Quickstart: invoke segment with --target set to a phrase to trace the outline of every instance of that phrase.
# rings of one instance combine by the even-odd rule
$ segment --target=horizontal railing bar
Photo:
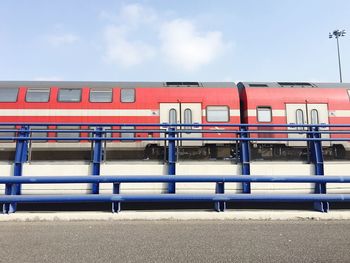
[[[62,129],[37,129],[33,130],[28,130],[25,132],[36,133],[41,133],[45,132],[56,133],[99,133],[103,134],[122,133],[162,133],[160,134],[166,133],[166,134],[171,132],[176,133],[191,133],[214,134],[221,133],[246,134],[244,133],[251,134],[315,134],[313,133],[322,134],[350,134],[350,129],[349,131],[337,130],[331,130],[309,131],[285,130],[267,130],[269,131],[261,130],[250,130],[246,131],[232,130],[195,130],[189,129],[191,130],[178,129],[173,131],[161,130],[147,130],[132,129],[134,130],[123,129],[107,130],[99,131],[88,129],[76,129],[72,130],[68,129],[60,130]],[[15,132],[23,132],[19,129],[0,129],[0,133]]]
[[[0,203],[7,203],[15,202],[22,203],[56,203],[63,202],[67,203],[86,202],[186,202],[192,202],[229,201],[264,202],[312,202],[316,201],[333,202],[346,202],[350,201],[350,194],[248,194],[200,194],[196,195],[186,194],[147,194],[142,195],[122,194],[114,194],[110,195],[21,195],[0,195]]]
[[[247,138],[233,137],[221,138],[223,137],[217,138],[210,137],[192,138],[182,138],[184,137],[178,138],[174,137],[170,138],[166,137],[131,137],[127,138],[115,137],[0,137],[0,141],[17,140],[29,140],[33,141],[40,140],[45,140],[68,141],[78,141],[76,140],[83,141],[81,140],[90,141],[284,141],[344,141],[350,141],[350,138]]]
[[[22,126],[87,126],[102,127],[109,126],[113,127],[120,126],[126,126],[149,127],[191,127],[189,126],[198,127],[317,127],[321,128],[332,127],[350,127],[350,124],[225,124],[221,123],[203,124],[171,124],[159,123],[155,124],[145,123],[89,123],[53,123],[47,122],[35,123],[27,122],[29,123],[23,122],[1,122],[0,126],[7,126],[11,125]]]
[[[124,129],[103,130],[101,130],[101,131],[89,129],[29,129],[31,130],[26,130],[26,132],[36,133],[41,132],[47,132],[58,133],[60,132],[65,133],[69,132],[70,133],[74,132],[87,133],[115,133],[126,133],[124,132],[133,133],[151,132],[158,133],[166,133],[170,132],[164,129],[160,130],[147,130],[149,129],[144,130],[132,129],[134,130]],[[20,132],[24,130],[16,129],[0,129],[0,133],[9,132]],[[182,132],[182,130],[178,130],[178,132]]]
[[[350,183],[350,176],[256,176],[252,175],[248,176],[229,176],[213,175],[209,176],[195,175],[187,176],[189,175],[172,175],[150,176],[138,175],[128,176],[124,175],[118,176],[102,175],[104,176],[31,176],[9,177],[0,176],[0,184],[36,184],[59,183],[153,183],[157,182],[161,183],[172,182],[245,182],[266,183],[266,182],[277,183]]]

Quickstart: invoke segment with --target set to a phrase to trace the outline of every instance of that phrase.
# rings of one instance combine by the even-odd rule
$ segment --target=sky
[[[231,0],[145,0],[141,1],[93,0],[0,0],[0,80],[124,81],[290,81],[335,82],[339,81],[336,39],[328,39],[328,33],[336,29],[346,29],[349,34],[339,39],[342,64],[343,82],[350,82],[350,2],[346,0],[249,0],[245,1]]]

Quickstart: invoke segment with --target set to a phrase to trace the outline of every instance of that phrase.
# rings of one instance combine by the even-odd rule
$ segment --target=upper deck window
[[[50,90],[49,88],[42,89],[36,88],[28,88],[26,95],[26,102],[49,102]]]
[[[89,98],[90,102],[112,102],[112,89],[96,89],[92,88],[91,90],[90,88],[90,96]]]
[[[257,110],[257,118],[258,122],[271,122],[272,120],[272,111],[270,107],[258,107]]]
[[[122,88],[121,91],[121,102],[128,102],[130,103],[135,102],[135,89],[126,88]]]
[[[61,102],[80,102],[81,100],[81,89],[76,89],[60,88],[59,90],[58,97],[58,101]]]
[[[15,102],[17,101],[18,91],[20,89],[16,88],[0,88],[0,102]]]
[[[206,108],[207,120],[209,122],[228,122],[229,120],[229,108],[226,106],[209,106]]]

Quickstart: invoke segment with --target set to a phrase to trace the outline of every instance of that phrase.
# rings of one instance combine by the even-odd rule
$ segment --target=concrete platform
[[[222,213],[211,211],[135,211],[123,211],[117,214],[115,214],[108,212],[19,212],[12,214],[0,214],[0,222],[8,222],[39,221],[110,221],[133,220],[188,220],[350,220],[350,210],[335,210],[328,213],[323,213],[311,211],[289,210],[236,210],[234,211],[227,211]]]

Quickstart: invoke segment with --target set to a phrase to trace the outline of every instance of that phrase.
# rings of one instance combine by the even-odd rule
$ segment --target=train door
[[[328,124],[328,104],[312,104],[306,103],[304,104],[286,104],[286,110],[287,124]],[[295,131],[300,131],[300,133],[294,133],[288,134],[288,138],[301,139],[306,138],[306,133],[302,133],[308,129],[301,127],[289,127],[288,130]],[[304,141],[289,141],[288,144],[290,146],[305,146],[308,144]],[[322,145],[325,146],[329,146],[331,142],[323,142]],[[329,134],[322,134],[322,138],[329,138]],[[324,130],[328,128],[323,128]]]
[[[307,106],[309,124],[329,124],[329,119],[328,104],[314,104],[308,103]],[[330,146],[330,141],[322,141],[322,146]],[[329,138],[330,136],[329,134],[323,133],[321,138]],[[321,132],[323,130],[329,130],[329,128],[320,128]]]
[[[201,117],[202,119],[202,114],[201,103],[160,103],[160,124],[201,124],[202,122]],[[180,134],[184,138],[201,138],[203,134],[199,133],[194,133],[188,132]],[[186,146],[190,146],[188,145],[195,146],[202,145],[202,141],[184,141],[178,145]],[[190,126],[188,127],[183,127],[180,129],[193,130],[197,130],[201,128],[195,127]]]
[[[303,124],[307,124],[306,117],[307,119],[306,112],[306,104],[286,104],[286,110],[287,124],[296,124],[300,125]],[[288,138],[293,139],[301,139],[306,138],[306,134],[302,133],[290,133],[289,135],[288,133]],[[306,146],[306,145],[305,141],[288,141],[288,146]],[[288,127],[288,130],[295,131],[299,131],[303,132],[305,128],[299,127]]]
[[[184,124],[201,124],[202,122],[202,110],[201,103],[182,103],[180,104],[181,112],[181,123]],[[203,134],[199,133],[194,133],[189,132],[185,133],[182,133],[181,137],[186,138],[201,138]],[[179,145],[186,146],[198,146],[202,145],[202,141],[181,141],[183,142]],[[188,127],[184,127],[181,129],[190,130],[197,130],[197,131],[201,129],[201,127],[187,126]]]

